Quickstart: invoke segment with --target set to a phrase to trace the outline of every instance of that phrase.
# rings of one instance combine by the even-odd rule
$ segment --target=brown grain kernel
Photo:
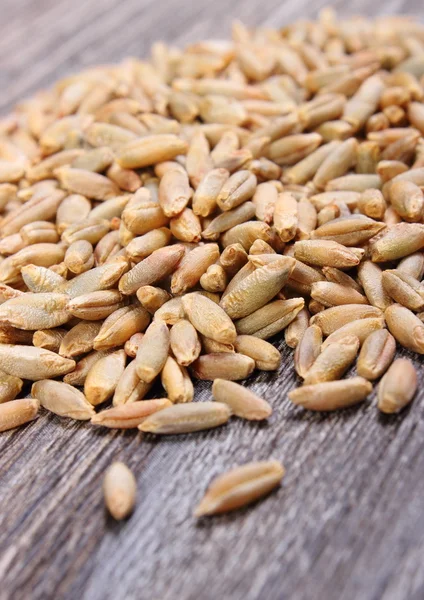
[[[37,243],[55,243],[59,241],[59,237],[54,224],[46,221],[36,221],[26,225],[21,229],[20,233],[22,240],[25,245],[31,245]]]
[[[159,398],[161,399],[147,400],[134,402],[123,405],[116,406],[110,409],[104,410],[94,415],[91,419],[92,424],[110,428],[127,429],[137,428],[146,418],[158,411],[172,406],[172,404],[167,398]]]
[[[278,197],[278,187],[272,182],[265,182],[258,185],[252,199],[255,209],[255,214],[258,220],[263,221],[269,224],[272,222],[273,218],[275,205]]]
[[[79,420],[88,420],[94,415],[94,411],[93,407],[79,390],[66,383],[45,379],[35,382],[31,389],[31,393],[32,397],[37,399],[44,408],[60,416],[68,417]]]
[[[217,264],[209,266],[205,274],[204,272],[200,279],[200,284],[203,289],[209,292],[213,293],[218,292],[222,292],[226,289],[227,285],[227,277],[226,272],[222,266]]]
[[[364,215],[371,218],[380,220],[383,218],[387,205],[383,195],[380,190],[374,189],[365,190],[361,195],[358,201],[358,210]]]
[[[305,158],[290,168],[285,173],[285,177],[290,183],[299,184],[304,184],[314,177],[319,168],[325,160],[335,149],[340,143],[339,141],[332,141],[331,143],[325,144],[310,154]]]
[[[222,213],[213,219],[202,232],[202,237],[207,240],[216,240],[218,235],[236,226],[252,219],[255,214],[255,208],[252,202],[244,202],[242,205]]]
[[[26,399],[14,400],[0,404],[0,432],[9,430],[24,424],[33,420],[38,417],[39,402],[33,399],[25,398]]]
[[[379,146],[376,142],[370,141],[366,141],[359,144],[357,148],[356,163],[355,171],[359,174],[375,174],[381,157],[381,154]]]
[[[0,371],[0,404],[14,400],[21,390],[23,385],[23,381],[18,377],[12,376]]]
[[[225,404],[217,402],[195,402],[197,403],[180,404],[167,408],[152,415],[145,420],[139,427],[140,431],[158,434],[171,434],[190,433],[214,428],[226,423],[229,419],[231,415],[231,409]]]
[[[225,353],[213,353],[200,356],[196,361],[191,364],[191,370],[193,374],[197,379],[208,380],[214,380],[218,378],[235,381],[247,378],[253,371],[255,367],[255,362],[249,357],[241,354]]]
[[[4,326],[0,326],[0,344],[23,344],[28,345],[32,343],[33,337],[33,332],[21,330],[13,327]]]
[[[281,357],[279,351],[271,344],[254,336],[244,335],[238,335],[235,341],[234,345],[236,352],[251,357],[255,362],[256,368],[263,370],[277,370],[281,363]]]
[[[181,297],[172,298],[166,302],[155,312],[154,317],[154,321],[160,320],[164,322],[169,325],[174,325],[181,319],[185,318],[185,313]]]
[[[360,376],[372,381],[382,376],[393,360],[396,349],[396,343],[394,338],[386,329],[381,329],[373,332],[365,339],[358,358],[357,367],[357,371]]]
[[[207,173],[214,167],[210,152],[209,142],[205,134],[202,130],[198,129],[191,138],[186,157],[186,169],[191,183],[194,189],[197,189],[200,183]]]
[[[163,212],[161,207],[155,202],[150,201],[144,201],[138,205],[132,205],[129,201],[122,214],[122,220],[120,227],[126,229],[128,240],[120,239],[122,245],[126,246],[131,239],[136,235],[143,235],[151,231],[168,225],[169,220]],[[141,188],[143,191],[145,188]]]
[[[231,176],[223,185],[217,197],[217,204],[223,211],[227,211],[236,207],[252,197],[256,189],[257,181],[255,175],[246,170],[242,170]]]
[[[105,474],[103,484],[103,488],[106,507],[114,519],[121,520],[129,516],[134,509],[136,497],[137,487],[135,478],[133,474],[125,464],[121,462],[114,462],[108,468]]]
[[[19,275],[21,269],[28,265],[34,265],[44,267],[50,267],[57,264],[63,260],[65,253],[64,249],[60,246],[55,244],[41,243],[43,244],[35,244],[22,249],[15,254],[3,260],[0,264],[0,283],[12,283]]]
[[[201,277],[207,270],[210,265],[215,263],[219,256],[219,248],[217,244],[207,244],[197,247],[187,253],[182,259],[178,266],[174,271],[171,281],[171,290],[173,294],[181,294],[194,287],[199,281]]]
[[[192,382],[185,367],[179,365],[174,358],[168,356],[161,373],[161,383],[167,393],[168,400],[173,403],[179,403],[190,402],[193,400],[194,390]]]
[[[296,242],[294,249],[296,259],[313,265],[322,266],[329,266],[341,269],[346,268],[350,268],[358,265],[360,261],[360,257],[363,252],[357,254],[351,249],[335,241],[329,240],[305,240]]]
[[[413,182],[400,180],[402,181],[394,181],[390,187],[390,201],[393,207],[396,211],[405,221],[414,222],[420,222],[423,216],[424,206],[424,195],[420,188],[415,184]]]
[[[285,330],[285,341],[288,346],[295,349],[303,336],[309,324],[310,315],[307,309],[305,308],[299,312],[294,320],[289,324]]]
[[[120,229],[122,223],[118,217],[112,217],[110,223],[112,230],[103,237],[96,245],[94,256],[96,266],[100,266],[108,262],[112,262],[115,257],[122,256],[128,263],[129,256],[120,244]],[[115,225],[119,228],[119,229],[115,229]]]
[[[110,225],[107,220],[93,219],[93,221],[89,218],[83,221],[80,221],[66,228],[63,232],[61,238],[64,243],[70,246],[73,242],[84,240],[92,244],[96,244],[110,229]]]
[[[170,348],[178,363],[183,366],[188,366],[197,359],[200,354],[201,348],[200,342],[195,328],[190,322],[184,319],[180,319],[170,330]]]
[[[33,345],[37,347],[42,348],[49,350],[53,352],[58,352],[63,339],[67,333],[66,329],[58,328],[51,329],[45,329],[34,332],[32,340]]]
[[[185,251],[183,245],[177,245],[170,247],[166,247],[156,250],[146,258],[140,262],[127,273],[122,276],[119,283],[119,289],[123,294],[130,295],[134,293],[141,287],[146,285],[150,285],[159,281],[174,271],[176,267],[184,255]]]
[[[129,202],[130,198],[130,194],[125,194],[114,197],[99,204],[90,210],[89,215],[90,219],[101,219],[110,220],[121,217],[122,213],[126,206]]]
[[[94,340],[102,326],[102,322],[98,322],[82,321],[70,329],[65,335],[62,340],[58,351],[60,355],[70,358],[89,352],[93,349]]]
[[[119,165],[124,168],[135,169],[143,168],[156,163],[173,159],[180,154],[186,154],[187,150],[187,143],[181,140],[177,136],[170,134],[157,135],[147,136],[127,143],[119,147],[116,154],[116,159]]]
[[[132,261],[137,263],[151,255],[156,250],[168,245],[171,240],[171,231],[165,227],[161,227],[161,228],[150,231],[139,237],[134,238],[126,247],[125,251],[127,255]]]
[[[64,262],[67,268],[74,274],[80,274],[90,269],[94,266],[94,257],[92,244],[86,240],[79,240],[72,243],[67,250],[65,255]]]
[[[264,339],[271,337],[285,328],[295,318],[299,311],[303,309],[305,303],[302,298],[294,298],[287,300],[277,300],[272,302],[257,310],[253,313],[241,319],[236,322],[236,330],[239,335],[243,334],[252,335]]]
[[[375,331],[385,328],[385,322],[383,317],[370,317],[368,318],[359,318],[347,323],[341,327],[340,327],[328,336],[322,345],[322,350],[329,344],[340,340],[347,336],[353,335],[359,339],[361,346],[368,336]]]
[[[417,373],[411,361],[407,359],[399,358],[391,365],[381,381],[378,390],[378,409],[384,413],[389,414],[400,412],[406,405],[410,403],[415,394],[418,385],[417,378]]]
[[[144,335],[144,333],[138,333],[134,334],[126,341],[124,345],[124,349],[128,357],[135,358],[140,343]]]
[[[178,170],[170,170],[165,173],[160,181],[159,190],[159,202],[166,216],[171,217],[175,217],[185,209],[192,195],[192,191],[190,187],[187,174]]]
[[[190,208],[185,208],[178,216],[174,217],[170,220],[170,229],[173,236],[178,240],[184,242],[199,242],[201,238],[202,227],[201,226],[200,220],[193,212]]]
[[[268,149],[267,157],[277,164],[282,166],[295,164],[307,156],[319,146],[322,140],[321,134],[313,133],[308,134],[300,134],[290,135],[271,143]]]
[[[294,260],[289,257],[280,257],[279,259],[263,267],[257,269],[250,275],[245,278],[224,297],[221,302],[222,307],[232,319],[236,319],[245,317],[257,310],[269,302],[282,288],[287,281],[294,267]]]
[[[46,329],[60,326],[68,321],[70,317],[67,307],[68,297],[64,294],[49,293],[43,294],[26,294],[6,301],[0,307],[0,323],[9,326],[11,326],[26,330],[31,330]]]
[[[378,317],[382,317],[382,312],[380,309],[370,306],[354,304],[348,304],[329,308],[315,315],[311,320],[311,324],[316,324],[321,328],[324,335],[329,335],[344,325],[354,320],[359,319]]]
[[[138,377],[136,368],[137,366],[134,359],[125,369],[119,379],[116,386],[113,398],[113,406],[119,406],[124,404],[128,404],[142,400],[150,390],[154,381],[147,383],[143,381]]]
[[[296,348],[294,356],[294,361],[295,369],[298,375],[305,378],[307,373],[319,355],[321,350],[322,338],[322,333],[320,328],[316,325],[311,325],[306,330],[299,342]]]
[[[214,398],[217,402],[221,402],[228,405],[234,415],[249,420],[262,420],[268,418],[272,412],[271,406],[264,400],[248,389],[234,382],[221,379],[215,379],[212,388],[212,393]]]
[[[48,350],[29,346],[6,344],[0,344],[0,359],[1,369],[8,374],[25,379],[36,381],[40,379],[57,377],[70,372],[75,368],[75,361],[64,358]]]
[[[278,486],[285,472],[284,467],[277,461],[266,461],[249,463],[231,470],[215,479],[210,486],[201,502],[196,509],[195,516],[213,515],[233,510],[249,504],[270,493],[274,488]]]
[[[356,155],[358,143],[355,138],[350,138],[334,148],[332,152],[326,157],[319,167],[313,179],[314,184],[317,189],[324,189],[327,182],[343,175],[349,170],[356,161]]]
[[[394,301],[414,311],[418,311],[424,309],[424,286],[420,281],[405,273],[400,272],[396,269],[384,271],[382,275],[382,283],[385,291]]]
[[[312,233],[312,239],[332,240],[346,246],[353,246],[365,244],[371,238],[378,234],[384,228],[384,224],[380,223],[361,215],[349,215],[351,216],[338,218],[322,225]]]
[[[81,319],[88,320],[100,320],[104,319],[120,308],[124,306],[123,295],[117,290],[101,290],[83,294],[69,301],[66,306],[67,313]]]
[[[288,394],[289,399],[295,404],[310,410],[321,411],[330,411],[349,407],[365,400],[372,390],[372,384],[361,377],[355,377],[347,380],[335,381],[328,381],[311,385],[304,386],[291,391]]]
[[[362,193],[366,190],[372,188],[381,189],[382,183],[380,176],[375,174],[350,174],[335,179],[327,183],[326,187],[326,191],[330,192],[343,191]]]
[[[104,402],[112,396],[115,390],[119,380],[125,370],[126,356],[124,350],[119,350],[102,357],[91,366],[86,376],[84,384],[84,394],[90,404],[96,406]]]
[[[312,284],[311,291],[311,297],[315,300],[321,303],[324,307],[328,307],[346,304],[368,304],[368,299],[354,289],[336,283],[326,282],[317,282]]]
[[[383,262],[400,259],[417,251],[424,247],[424,225],[416,223],[399,223],[388,228],[373,242],[370,243],[371,258],[373,262]]]
[[[103,350],[123,345],[132,335],[138,332],[144,331],[147,327],[150,321],[150,316],[146,310],[142,307],[133,305],[119,309],[107,317],[97,335],[93,341],[93,347],[97,350]]]
[[[305,385],[340,379],[352,364],[356,358],[359,348],[359,340],[354,336],[348,336],[336,342],[329,344],[323,349],[307,372],[305,378]]]
[[[379,266],[367,260],[361,263],[358,268],[358,278],[364,290],[370,304],[384,311],[392,302],[383,285],[382,277],[383,273]]]
[[[77,169],[81,169],[98,173],[101,173],[111,165],[114,159],[114,154],[111,148],[105,146],[83,152],[78,154],[75,159],[71,162],[71,166]]]
[[[111,180],[104,176],[97,173],[86,171],[82,169],[78,169],[67,167],[61,167],[55,170],[55,174],[58,178],[63,188],[72,193],[76,194],[80,194],[89,198],[100,200],[106,200],[115,196],[119,195],[119,188]]]
[[[138,376],[147,383],[150,383],[161,371],[166,361],[168,355],[170,340],[170,335],[167,325],[162,321],[158,320],[151,323],[147,329],[143,338],[140,343],[137,353],[136,360],[136,368]]]
[[[171,299],[171,295],[167,291],[157,287],[147,285],[140,287],[137,291],[137,297],[143,307],[149,312],[153,314],[164,304]]]
[[[59,190],[55,190],[42,195],[36,196],[27,202],[17,210],[12,212],[3,219],[0,228],[0,232],[3,237],[15,233],[19,232],[22,227],[29,223],[43,219],[47,220],[54,217],[59,206],[65,196],[65,192]]]
[[[233,227],[224,233],[221,238],[221,241],[224,248],[235,243],[240,243],[247,252],[248,252],[253,243],[258,239],[270,242],[272,238],[271,228],[266,223],[251,221],[247,221],[249,222],[242,223]]]
[[[214,211],[217,205],[217,199],[222,187],[228,179],[230,174],[228,170],[221,168],[213,169],[206,173],[202,179],[201,179],[193,196],[192,205],[193,211],[196,215],[206,217]]]
[[[400,261],[397,266],[397,270],[413,277],[416,279],[421,280],[424,274],[424,254],[421,252],[416,252],[405,258]]]
[[[88,218],[91,208],[91,202],[84,196],[76,194],[72,194],[63,199],[63,200],[57,209],[56,216],[56,224],[58,233],[61,235],[65,229],[81,220]]]
[[[387,226],[391,226],[402,222],[401,218],[391,205],[386,208],[383,219]]]
[[[359,293],[362,294],[363,291],[361,286],[352,277],[340,270],[332,267],[323,267],[322,271],[327,281],[341,285],[355,290]]]
[[[420,354],[424,354],[424,325],[420,319],[412,312],[408,309],[398,304],[393,304],[386,309],[384,314],[388,328],[397,341],[404,347]]]
[[[206,297],[196,293],[192,293],[184,296],[182,302],[186,314],[189,320],[195,329],[207,337],[221,343],[229,344],[233,343],[236,337],[236,329],[231,319],[222,308]]]
[[[298,203],[292,194],[283,191],[282,193],[278,194],[274,210],[273,220],[276,231],[283,242],[288,242],[294,238],[296,234],[298,225]]]

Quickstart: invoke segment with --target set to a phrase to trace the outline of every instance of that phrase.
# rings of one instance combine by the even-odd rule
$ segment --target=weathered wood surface
[[[328,416],[307,414],[289,405],[285,394],[295,383],[291,352],[280,338],[277,342],[283,349],[283,366],[278,374],[262,374],[250,379],[250,385],[270,401],[275,411],[268,425],[246,423],[239,420],[210,433],[160,439],[139,434],[103,431],[47,415],[28,426],[0,436],[0,600],[108,600],[240,599],[249,600],[421,600],[424,596],[424,418],[422,389],[410,408],[397,418],[378,415],[374,400],[359,408]],[[0,10],[0,109],[2,113],[20,99],[66,74],[89,64],[145,54],[153,40],[160,38],[175,42],[228,35],[230,21],[236,17],[250,24],[280,25],[300,16],[310,15],[324,4],[321,0],[313,3],[275,0],[245,1],[199,0],[195,2],[138,0],[73,0],[2,0]],[[270,457],[282,459],[288,471],[281,488],[262,503],[231,515],[196,522],[191,515],[212,477],[238,463]],[[101,486],[104,470],[114,458],[126,461],[137,475],[139,496],[136,511],[129,521],[116,525],[104,513]],[[419,11],[419,2],[394,0],[389,3],[336,2],[338,9],[370,13]],[[197,387],[198,397],[208,397],[210,386],[205,383]],[[422,385],[424,369],[416,357]]]

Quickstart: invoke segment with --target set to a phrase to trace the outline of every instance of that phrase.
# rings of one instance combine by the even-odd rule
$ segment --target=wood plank
[[[420,371],[420,392],[410,409],[395,418],[378,415],[373,400],[360,408],[326,416],[308,414],[288,403],[285,393],[296,384],[291,353],[280,336],[275,342],[284,355],[280,373],[254,375],[248,384],[272,403],[275,412],[267,425],[233,420],[228,426],[208,433],[162,439],[147,435],[104,431],[48,415],[20,430],[0,435],[0,599],[145,599],[243,598],[247,600],[296,598],[390,600],[423,598],[424,513],[422,509],[424,460],[423,378],[422,359],[413,358]],[[2,5],[3,30],[0,39],[0,110],[2,114],[20,99],[61,76],[97,62],[116,61],[127,55],[144,55],[155,38],[180,43],[209,36],[229,36],[230,22],[236,17],[250,24],[280,25],[305,14],[314,14],[325,2],[315,1],[313,11],[307,2],[253,1],[181,3],[176,0],[85,1],[7,0]],[[191,514],[213,476],[241,462],[270,457],[282,460],[288,470],[281,489],[256,506],[225,516],[195,521]],[[137,476],[139,497],[135,513],[129,521],[116,525],[104,512],[101,485],[104,471],[113,459],[125,460]],[[396,0],[388,4],[359,1],[335,3],[344,12],[414,11],[417,2]],[[196,385],[198,398],[210,397],[210,383]]]

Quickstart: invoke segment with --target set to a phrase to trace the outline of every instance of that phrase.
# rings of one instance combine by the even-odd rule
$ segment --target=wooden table
[[[169,600],[214,599],[275,600],[421,600],[424,596],[424,431],[423,392],[419,393],[411,408],[396,417],[379,416],[373,402],[338,414],[309,414],[288,404],[285,393],[296,383],[291,354],[281,337],[277,342],[283,353],[283,366],[278,374],[260,374],[250,379],[250,386],[270,401],[275,412],[267,425],[234,420],[229,426],[210,432],[159,440],[142,434],[105,431],[50,415],[0,437],[0,600]],[[251,24],[280,25],[300,16],[313,16],[324,2],[271,0],[246,1],[110,0],[2,0],[0,31],[0,110],[3,114],[15,102],[68,73],[97,62],[116,61],[128,55],[145,56],[152,41],[159,39],[180,43],[209,36],[227,37],[233,17]],[[288,470],[281,489],[259,504],[228,516],[196,521],[191,514],[213,476],[237,464],[270,457],[282,460]],[[131,519],[118,525],[105,515],[101,487],[104,470],[114,458],[127,462],[138,478],[138,504]],[[392,12],[412,12],[418,1],[371,2],[335,2],[337,9],[376,14],[382,9]],[[198,397],[210,397],[210,384],[197,385]],[[419,364],[421,385],[424,371]]]

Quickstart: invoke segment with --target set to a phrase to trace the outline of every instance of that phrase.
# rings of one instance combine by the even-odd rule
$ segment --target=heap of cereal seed
[[[424,102],[424,27],[409,17],[340,20],[327,8],[316,22],[303,21],[279,30],[249,29],[235,23],[232,41],[203,41],[181,50],[156,43],[150,61],[129,59],[116,66],[101,66],[66,78],[18,106],[0,125],[0,432],[36,418],[39,405],[59,415],[114,428],[135,428],[156,434],[188,433],[225,424],[232,415],[247,419],[265,419],[272,413],[269,403],[232,381],[246,379],[255,369],[276,370],[280,364],[279,352],[266,340],[284,332],[287,344],[295,349],[295,369],[306,385],[289,393],[290,401],[311,410],[331,410],[356,404],[371,394],[372,382],[388,371],[378,393],[378,408],[384,412],[396,412],[412,399],[416,388],[414,365],[405,359],[392,364],[398,344],[416,353],[424,354]],[[238,506],[272,489],[284,471],[272,462],[235,472],[212,485],[198,515]],[[195,403],[192,377],[212,381],[214,401]],[[163,385],[163,398],[145,400],[158,380]],[[17,399],[26,380],[33,381],[32,398]],[[356,378],[341,379],[359,355]],[[244,484],[254,481],[254,492],[243,496]],[[112,399],[112,407],[96,413],[96,408]],[[114,496],[112,475],[106,489]]]

